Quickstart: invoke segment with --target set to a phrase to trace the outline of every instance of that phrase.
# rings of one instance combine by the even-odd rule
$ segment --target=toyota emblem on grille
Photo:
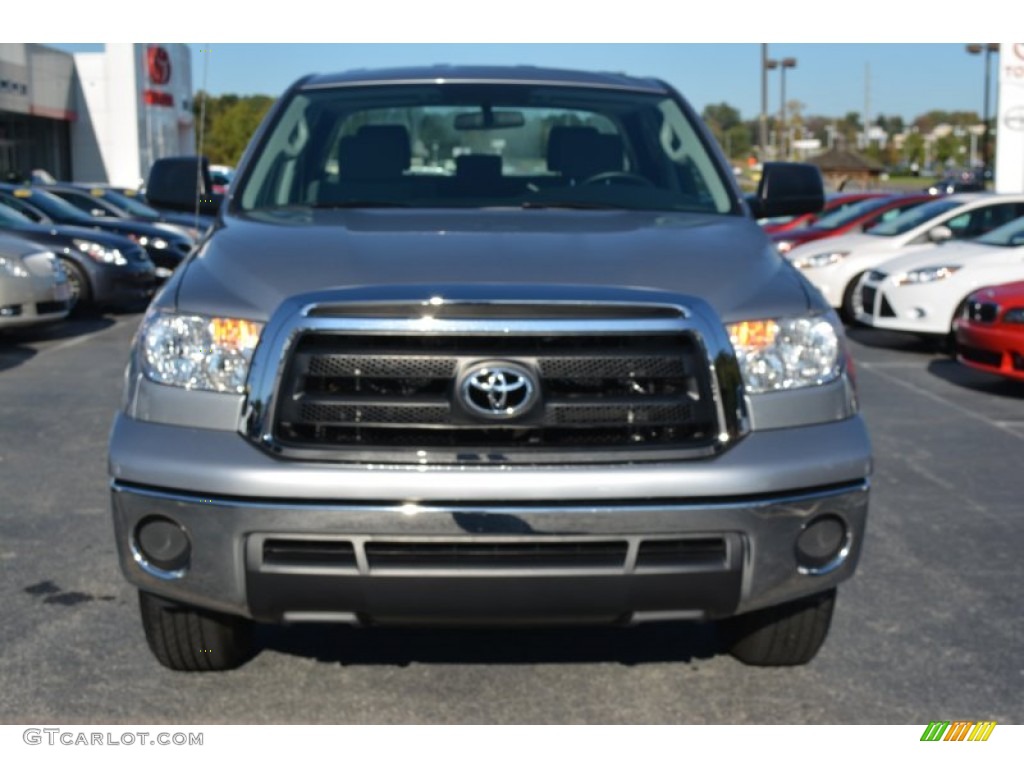
[[[509,419],[523,414],[533,406],[537,398],[538,390],[534,374],[523,366],[507,363],[479,363],[469,368],[463,376],[460,388],[461,402],[473,413],[492,419]]]

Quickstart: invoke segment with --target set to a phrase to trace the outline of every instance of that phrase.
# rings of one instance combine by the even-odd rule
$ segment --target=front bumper
[[[95,301],[100,304],[119,306],[133,306],[141,302],[149,302],[159,284],[154,265],[148,261],[142,264],[133,262],[125,266],[101,265],[90,274]]]
[[[237,434],[139,422],[120,415],[111,440],[112,501],[118,549],[124,574],[138,588],[186,603],[266,621],[319,621],[483,624],[488,623],[603,622],[718,618],[788,601],[831,588],[853,574],[860,553],[867,512],[870,448],[861,418],[810,427],[756,432],[713,459],[659,465],[488,468],[354,467],[276,459],[254,448]],[[191,541],[191,564],[177,575],[154,570],[138,552],[136,532],[147,517],[172,519]],[[824,515],[839,519],[847,531],[842,556],[813,573],[799,567],[795,542],[806,525]]]
[[[964,364],[980,370],[1018,380],[1024,381],[1024,327],[1012,329],[1005,326],[958,322],[955,327],[958,360]]]
[[[56,282],[52,277],[33,276],[26,278],[0,280],[0,328],[13,328],[60,320],[68,314],[70,307],[70,292],[68,283],[64,280]]]
[[[934,285],[912,286],[896,286],[890,279],[876,280],[865,278],[856,288],[854,305],[857,311],[857,320],[874,328],[929,335],[944,335],[950,332],[951,320],[956,305],[946,306]]]

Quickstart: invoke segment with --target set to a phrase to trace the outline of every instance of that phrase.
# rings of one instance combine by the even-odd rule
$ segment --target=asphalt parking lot
[[[865,329],[851,330],[861,398],[875,448],[876,468],[866,547],[857,576],[841,588],[830,638],[811,665],[789,669],[753,669],[717,652],[713,626],[678,624],[624,629],[516,631],[362,630],[335,627],[265,628],[260,656],[238,671],[213,675],[175,674],[164,669],[149,655],[138,619],[135,593],[119,575],[109,516],[105,458],[108,429],[119,399],[126,352],[140,315],[128,314],[81,319],[40,331],[0,336],[0,697],[1,723],[921,723],[958,719],[1024,723],[1024,662],[1019,653],[1024,630],[1024,510],[1024,484],[1019,459],[1024,443],[1024,386],[965,369],[917,339]]]

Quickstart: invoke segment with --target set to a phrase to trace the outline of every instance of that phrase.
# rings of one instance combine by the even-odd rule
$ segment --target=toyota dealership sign
[[[997,139],[995,188],[997,192],[1014,193],[1024,193],[1024,43],[1004,43],[1000,45],[998,115],[995,127]]]

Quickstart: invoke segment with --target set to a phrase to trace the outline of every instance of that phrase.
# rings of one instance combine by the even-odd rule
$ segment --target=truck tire
[[[756,666],[792,666],[804,664],[813,659],[828,634],[836,596],[835,588],[811,597],[741,615],[725,621],[724,627],[730,653],[745,664]]]
[[[239,617],[202,610],[139,591],[140,612],[147,642],[153,654],[162,665],[175,671],[219,671],[237,668],[253,656],[252,623]]]

